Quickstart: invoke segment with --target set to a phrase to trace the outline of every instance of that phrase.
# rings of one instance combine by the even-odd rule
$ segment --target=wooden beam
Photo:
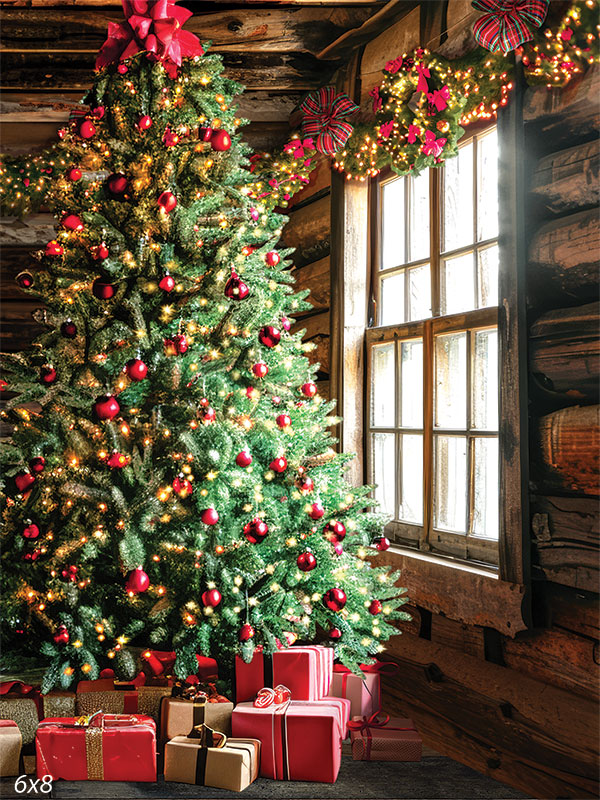
[[[282,240],[284,247],[293,247],[297,250],[293,255],[294,264],[299,267],[320,259],[328,255],[330,246],[330,197],[328,195],[309,204],[292,211],[289,216],[289,221],[283,230]]]
[[[544,212],[554,214],[569,214],[599,205],[600,195],[600,140],[596,139],[552,154],[540,160],[532,177],[531,190],[533,196]]]
[[[329,310],[331,297],[330,292],[330,259],[327,257],[300,268],[294,268],[293,272],[296,281],[295,290],[298,291],[309,289],[310,293],[307,299],[313,306],[312,314]]]
[[[322,7],[345,7],[354,9],[363,7],[384,5],[388,0],[241,0],[246,5],[280,8],[307,7],[317,8]],[[94,7],[121,7],[121,0],[0,0],[0,7],[13,8],[25,7],[44,8],[62,7],[66,5],[79,8]],[[187,0],[186,5],[195,11],[216,6],[240,6],[240,0]]]

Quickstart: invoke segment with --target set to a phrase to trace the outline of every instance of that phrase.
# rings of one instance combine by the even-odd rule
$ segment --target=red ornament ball
[[[317,392],[317,386],[312,382],[305,382],[301,387],[301,391],[304,396],[308,398],[311,398],[315,396]]]
[[[52,240],[46,244],[45,253],[46,256],[60,256],[64,254],[64,250],[63,246],[59,244],[56,240]]]
[[[388,550],[390,546],[390,541],[387,537],[383,536],[378,536],[373,541],[373,545],[378,551],[382,552]]]
[[[108,300],[114,296],[115,292],[115,287],[102,278],[97,278],[92,285],[92,293],[97,299]]]
[[[75,231],[79,232],[84,229],[84,224],[80,217],[74,214],[67,214],[62,218],[61,223],[67,230]]]
[[[163,136],[163,142],[166,147],[172,147],[178,144],[180,140],[180,138],[178,134],[174,132],[168,127],[167,127]]]
[[[147,130],[152,127],[153,123],[152,118],[148,115],[144,115],[139,118],[137,125],[139,129],[143,131]]]
[[[343,609],[347,601],[346,593],[341,589],[337,588],[332,588],[323,595],[323,604],[331,611],[337,612]]]
[[[77,582],[77,575],[78,569],[76,565],[70,565],[70,566],[61,570],[61,577],[65,580],[72,582]]]
[[[128,593],[136,594],[145,592],[148,588],[150,584],[150,580],[148,576],[142,568],[143,567],[139,567],[130,572],[127,579],[125,588]]]
[[[226,151],[230,149],[231,145],[231,137],[226,131],[219,129],[220,130],[213,131],[210,140],[211,147],[216,151]]]
[[[99,245],[91,248],[92,255],[95,260],[104,260],[109,257],[109,252],[108,248],[104,242]]]
[[[241,628],[239,634],[239,641],[245,642],[251,639],[255,636],[255,630],[251,624],[245,623]]]
[[[272,348],[279,344],[281,338],[281,334],[279,330],[273,326],[269,325],[260,329],[258,337],[260,343],[267,347]]]
[[[202,127],[198,129],[198,133],[200,140],[204,142],[208,142],[211,140],[213,133],[213,129],[209,127]]]
[[[121,453],[114,451],[110,456],[106,462],[109,467],[114,468],[122,468],[129,465],[130,461],[130,457]]]
[[[235,272],[232,272],[231,276],[227,282],[224,291],[225,297],[232,300],[244,300],[248,295],[250,290],[246,283],[241,280]]]
[[[36,549],[31,552],[27,552],[22,556],[22,560],[27,561],[35,561],[39,558],[41,554],[41,550],[37,549]]]
[[[98,398],[95,403],[93,409],[96,416],[99,420],[112,420],[120,411],[120,407],[115,397],[111,395],[105,395]]]
[[[300,554],[297,559],[297,565],[300,570],[304,572],[308,572],[313,570],[317,566],[317,561],[313,553],[309,551],[307,551]]]
[[[373,615],[377,615],[383,612],[382,605],[381,601],[377,599],[373,599],[368,608],[369,613]]]
[[[216,419],[216,411],[212,407],[208,406],[204,410],[200,412],[200,418],[205,425],[213,423]]]
[[[105,107],[103,106],[99,106],[93,109],[92,110],[92,114],[95,118],[100,119],[104,118],[105,112]]]
[[[169,356],[176,355],[182,355],[187,351],[188,347],[187,338],[182,334],[178,334],[169,339],[166,339],[164,343],[165,347],[165,354]]]
[[[79,127],[79,135],[85,139],[89,139],[93,137],[96,133],[96,126],[89,120],[84,120]]]
[[[219,515],[215,508],[207,508],[201,512],[201,520],[204,524],[209,525],[214,525],[218,523],[219,519]]]
[[[323,506],[319,502],[312,504],[311,511],[310,509],[309,515],[312,519],[317,520],[323,517],[325,512]]]
[[[291,418],[286,414],[282,414],[277,416],[276,421],[277,425],[281,428],[284,429],[291,426]]]
[[[267,524],[257,517],[245,525],[243,531],[246,538],[250,543],[255,544],[262,542],[268,533],[268,528]]]
[[[125,366],[126,373],[131,380],[138,381],[145,379],[148,373],[148,367],[140,358],[136,358],[128,361]]]
[[[269,369],[266,363],[262,362],[258,362],[252,366],[252,372],[255,377],[261,378],[265,377],[268,373]]]
[[[112,173],[106,180],[105,184],[107,192],[111,198],[120,201],[125,200],[129,186],[128,178],[122,173]]]
[[[29,490],[35,481],[35,477],[30,473],[25,471],[21,471],[15,475],[15,484],[16,488],[19,493],[23,494]]]
[[[277,473],[283,473],[287,469],[288,463],[284,457],[280,457],[273,460],[270,464],[270,469]]]
[[[215,608],[220,604],[222,600],[222,596],[220,592],[216,589],[211,589],[203,592],[201,596],[202,602],[205,607],[210,607]]]
[[[23,537],[27,539],[35,539],[39,537],[40,533],[39,527],[35,524],[28,520],[28,523],[23,530]]]
[[[53,366],[49,365],[43,365],[40,369],[40,382],[47,385],[51,385],[56,381],[57,377],[57,371]]]
[[[309,476],[302,478],[302,477],[297,480],[296,484],[300,491],[306,494],[314,490],[314,481]]]
[[[281,258],[278,252],[274,251],[270,251],[265,254],[264,259],[266,265],[270,267],[275,267],[281,262]]]
[[[65,625],[61,625],[53,636],[54,642],[58,645],[64,645],[68,644],[70,637],[69,633]]]
[[[191,495],[193,491],[192,483],[187,479],[185,477],[183,473],[181,473],[173,480],[172,485],[173,489],[181,498],[185,498]]]
[[[69,181],[74,182],[79,181],[82,177],[82,170],[77,167],[71,167],[67,173],[67,177]]]
[[[174,210],[177,205],[177,199],[175,195],[170,191],[165,191],[160,194],[157,201],[161,210],[165,213],[169,213]]]
[[[253,459],[249,451],[245,450],[239,453],[236,458],[236,464],[240,467],[246,468],[252,464]]]
[[[161,279],[158,285],[160,289],[166,292],[170,293],[175,287],[175,281],[173,277],[167,272]]]
[[[60,332],[63,337],[71,339],[77,335],[77,328],[75,324],[72,320],[68,319],[61,324]]]
[[[27,271],[23,271],[16,276],[16,282],[19,287],[24,289],[28,289],[32,287],[34,283],[34,279],[32,274]]]
[[[255,399],[254,396],[255,391],[254,387],[250,386],[249,385],[246,389],[246,395],[248,399]]]
[[[346,529],[342,522],[331,520],[324,528],[323,532],[327,540],[333,544],[338,544],[346,537]]]
[[[333,627],[335,628],[331,628],[328,635],[330,639],[337,640],[341,638],[342,637],[342,633],[340,629]]]
[[[127,74],[128,70],[128,67],[124,64],[122,63],[118,65],[117,70],[119,74],[123,75]]]
[[[45,466],[45,458],[41,456],[36,456],[29,460],[29,466],[32,472],[40,474],[44,470]]]

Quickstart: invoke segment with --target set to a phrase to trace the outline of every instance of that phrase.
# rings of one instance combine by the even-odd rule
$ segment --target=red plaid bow
[[[475,9],[487,12],[474,23],[473,31],[476,41],[483,47],[493,52],[502,50],[505,54],[534,37],[530,26],[537,28],[541,26],[547,14],[550,0],[472,0],[472,5]]]
[[[176,7],[173,0],[122,0],[126,21],[119,24],[108,22],[108,37],[98,54],[95,68],[99,69],[117,60],[122,61],[140,51],[146,51],[151,54],[158,60],[162,61],[171,77],[176,77],[176,67],[182,64],[182,57],[191,57],[204,54],[199,40],[195,35],[181,29],[183,25],[193,13],[186,9]]]
[[[304,114],[302,125],[303,137],[316,137],[315,147],[319,152],[331,155],[343,147],[353,131],[353,126],[343,119],[358,111],[358,106],[348,97],[344,94],[335,94],[335,87],[329,86],[310,93],[300,106]]]

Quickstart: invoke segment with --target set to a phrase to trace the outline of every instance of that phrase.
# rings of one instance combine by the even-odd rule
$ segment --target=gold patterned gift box
[[[39,721],[38,714],[38,710],[35,702],[28,698],[4,698],[0,700],[0,719],[14,721],[17,725],[21,733],[23,746],[28,745],[35,741],[35,736]]]
[[[196,726],[204,724],[217,731],[229,736],[231,732],[231,719],[233,711],[233,702],[211,702],[204,699],[194,700],[185,699],[178,697],[169,697],[162,702],[160,726],[161,743],[179,736],[186,736]]]
[[[55,691],[41,696],[41,718],[56,717],[74,717],[76,713],[76,695],[74,692],[62,691]]]
[[[0,720],[0,777],[17,776],[20,774],[20,758],[22,743],[22,739],[20,731],[17,725],[13,720]]]
[[[76,697],[76,715],[94,714],[97,710],[109,714],[142,714],[151,717],[157,723],[159,719],[161,702],[163,698],[171,695],[171,687],[147,687],[143,686],[133,690],[82,691],[78,691]]]

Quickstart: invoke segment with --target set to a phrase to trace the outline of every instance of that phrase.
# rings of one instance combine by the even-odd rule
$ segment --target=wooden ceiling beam
[[[255,9],[259,7],[272,8],[307,7],[338,8],[358,8],[366,6],[384,6],[387,0],[241,0],[190,0],[184,0],[179,4],[196,12],[202,10],[216,6],[221,6],[229,8],[251,6]],[[0,0],[0,9],[7,8],[35,8],[72,7],[82,8],[91,7],[101,8],[121,7],[121,0]]]

